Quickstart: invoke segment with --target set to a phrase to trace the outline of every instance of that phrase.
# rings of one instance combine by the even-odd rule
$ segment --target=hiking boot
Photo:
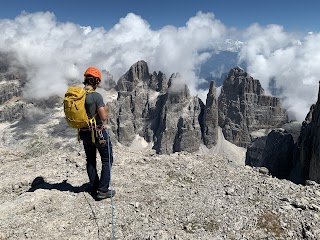
[[[99,200],[100,199],[110,198],[114,196],[116,192],[114,191],[116,190],[108,190],[107,192],[103,192],[99,191],[98,192],[96,196]]]
[[[85,187],[84,185],[84,191],[89,193],[89,194],[93,196],[97,195],[98,187],[99,186],[93,186],[89,183],[85,184],[84,183]]]

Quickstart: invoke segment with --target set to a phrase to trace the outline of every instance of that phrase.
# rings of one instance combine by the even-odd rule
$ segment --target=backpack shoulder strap
[[[88,94],[96,91],[95,90],[95,89],[92,88],[88,89],[84,88],[86,92],[86,94]]]
[[[95,118],[97,114],[97,113],[90,119],[89,120],[90,125],[92,125],[96,126],[96,123]],[[94,91],[96,90],[92,88],[88,89],[84,88],[86,92],[86,95],[90,93],[96,92]]]

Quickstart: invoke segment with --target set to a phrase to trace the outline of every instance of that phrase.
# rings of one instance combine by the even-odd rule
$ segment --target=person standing
[[[103,122],[107,120],[108,112],[108,107],[105,105],[101,94],[95,91],[102,79],[99,69],[90,66],[84,73],[84,88],[87,92],[85,103],[85,108],[89,119],[95,118],[95,122],[94,126],[80,129],[79,135],[81,140],[82,140],[86,156],[86,167],[91,187],[91,195],[98,199],[103,199],[112,197],[115,195],[115,191],[109,189],[110,178],[111,174],[111,169],[113,162],[112,143],[111,145],[110,137],[104,126]],[[96,161],[97,149],[101,158],[101,170],[100,179],[97,170],[97,163]]]

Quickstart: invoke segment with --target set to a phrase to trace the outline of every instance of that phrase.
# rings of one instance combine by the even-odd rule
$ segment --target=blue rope
[[[110,138],[109,134],[108,129],[106,129],[107,135],[108,144],[108,148],[109,160],[108,158],[109,164],[109,173],[110,179],[109,183],[111,194],[111,205],[112,221],[112,238],[110,239],[114,240],[115,239],[114,236],[114,213],[113,200],[112,191],[112,187],[111,182],[112,184],[111,178],[112,180],[111,175],[111,166],[112,168],[110,160],[111,156],[110,149]]]

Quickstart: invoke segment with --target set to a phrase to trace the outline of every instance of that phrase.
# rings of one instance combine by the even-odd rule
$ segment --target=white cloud
[[[283,106],[288,109],[291,119],[297,119],[301,121],[304,119],[311,105],[316,102],[318,93],[320,70],[319,66],[320,58],[320,34],[307,35],[300,40],[293,35],[284,31],[281,27],[273,25],[268,26],[263,28],[257,25],[254,25],[247,29],[248,38],[246,44],[242,49],[240,54],[241,58],[246,60],[248,64],[248,72],[255,78],[259,79],[264,87],[267,87],[271,79],[274,79],[277,87],[282,89],[281,97],[283,98]]]
[[[205,102],[206,92],[197,90],[197,86],[202,80],[197,78],[197,72],[199,65],[207,60],[213,51],[230,50],[240,49],[240,57],[248,63],[248,73],[261,81],[262,85],[266,90],[271,79],[276,80],[276,86],[283,89],[281,96],[284,100],[284,106],[288,108],[291,116],[301,120],[305,117],[310,105],[317,100],[320,53],[320,34],[313,32],[302,37],[284,31],[283,27],[275,25],[261,26],[255,24],[244,30],[228,29],[225,25],[215,18],[214,14],[198,12],[195,16],[190,18],[183,27],[166,26],[158,30],[152,30],[148,22],[141,17],[132,13],[123,18],[111,29],[95,28],[69,23],[58,22],[54,14],[49,12],[39,12],[30,14],[24,13],[12,20],[0,20],[0,51],[10,51],[15,53],[19,61],[28,69],[28,81],[26,93],[34,97],[44,97],[56,94],[62,95],[65,91],[68,84],[76,79],[81,85],[83,73],[88,66],[96,66],[101,69],[105,69],[111,73],[116,80],[129,69],[132,64],[139,60],[145,60],[148,64],[151,71],[163,71],[168,78],[174,73],[179,72],[193,95],[198,94]]]
[[[213,14],[200,12],[189,20],[184,27],[178,28],[171,26],[167,26],[157,31],[152,30],[147,22],[137,15],[130,13],[111,29],[107,31],[102,28],[92,28],[88,26],[81,26],[71,23],[61,23],[57,21],[55,15],[49,12],[29,13],[23,13],[14,20],[0,20],[0,26],[4,33],[0,37],[0,49],[17,53],[18,59],[28,70],[28,82],[26,91],[28,96],[32,92],[32,97],[43,97],[54,94],[63,94],[70,79],[77,78],[82,82],[82,74],[88,66],[96,66],[101,69],[105,69],[111,72],[116,80],[129,69],[132,64],[139,60],[147,61],[151,70],[162,71],[169,77],[173,72],[180,72],[189,86],[192,93],[196,95],[197,81],[195,70],[198,65],[211,56],[207,53],[198,54],[199,51],[213,47],[223,40],[226,29],[222,23],[214,18]]]

